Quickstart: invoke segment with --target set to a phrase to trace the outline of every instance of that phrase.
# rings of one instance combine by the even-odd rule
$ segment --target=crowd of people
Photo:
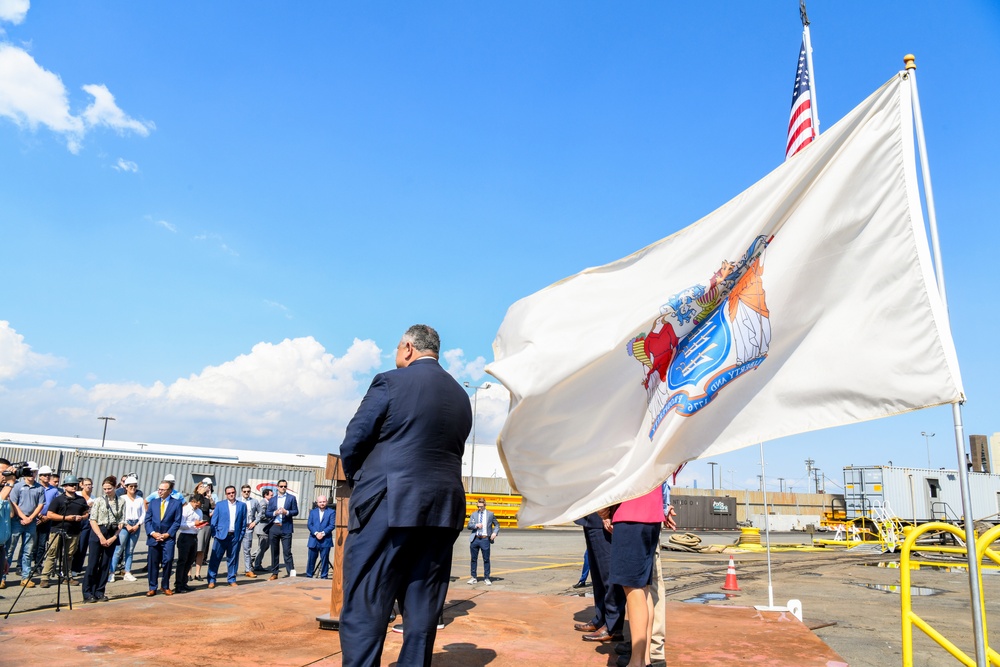
[[[8,574],[19,573],[21,586],[47,588],[55,584],[81,585],[84,602],[107,601],[106,586],[117,578],[134,583],[134,555],[142,531],[146,531],[148,596],[191,592],[190,582],[207,580],[209,590],[217,586],[221,562],[226,561],[226,584],[236,586],[242,559],[243,576],[253,579],[262,574],[278,580],[282,564],[288,576],[296,576],[292,552],[293,520],[299,514],[298,499],[288,491],[287,480],[279,480],[275,488],[263,487],[258,500],[249,484],[226,487],[221,498],[214,491],[214,482],[206,476],[187,497],[178,491],[174,474],[166,474],[154,493],[144,496],[135,473],[106,477],[95,494],[93,479],[61,474],[32,462],[14,465],[0,457],[0,589],[8,587]],[[335,510],[321,494],[308,514],[308,559],[305,577],[330,578],[330,555],[335,524]],[[271,555],[269,567],[263,561],[269,551]]]

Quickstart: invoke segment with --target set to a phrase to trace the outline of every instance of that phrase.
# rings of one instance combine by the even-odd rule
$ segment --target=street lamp
[[[711,489],[714,496],[715,490],[715,478],[714,476],[715,466],[720,465],[716,462],[709,461],[711,462],[707,462],[708,466],[712,466],[710,476],[711,474]],[[721,488],[721,482],[720,485]]]
[[[104,427],[102,437],[102,443],[101,447],[104,448],[105,441],[107,429],[108,421],[112,421],[117,420],[113,417],[98,417],[99,420],[104,420]]]
[[[927,450],[928,468],[931,468],[931,459],[930,446],[929,442],[930,438],[935,436],[935,433],[929,433],[924,431],[920,434],[925,437],[925,439]]]
[[[476,429],[478,391],[481,389],[487,389],[491,386],[488,382],[478,386],[472,385],[468,382],[464,382],[464,387],[474,389],[474,413],[472,427],[472,445],[470,461],[469,493],[474,493],[473,485],[474,481],[474,465]]]

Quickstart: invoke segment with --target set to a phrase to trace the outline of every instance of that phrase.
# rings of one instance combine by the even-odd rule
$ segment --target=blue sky
[[[296,3],[40,3],[0,0],[0,257],[0,431],[100,437],[100,415],[116,416],[108,435],[122,440],[321,452],[334,451],[373,373],[389,368],[400,333],[412,322],[429,322],[441,331],[446,365],[459,380],[482,385],[493,339],[509,304],[567,275],[620,258],[704,216],[780,164],[801,31],[796,2]],[[990,296],[999,235],[994,197],[1000,179],[997,86],[988,82],[1000,64],[1000,10],[993,2],[813,2],[809,2],[821,128],[830,126],[897,71],[905,53],[915,52],[954,330],[969,401],[963,411],[967,434],[1000,432],[996,298]],[[933,432],[932,466],[956,462],[949,407],[767,443],[768,477],[802,485],[807,456],[836,481],[846,464],[927,465],[924,431]],[[491,441],[501,426],[507,400],[496,386],[479,393],[477,441]],[[758,454],[755,448],[719,457],[727,486],[756,486]],[[695,461],[680,480],[708,486],[708,465]]]

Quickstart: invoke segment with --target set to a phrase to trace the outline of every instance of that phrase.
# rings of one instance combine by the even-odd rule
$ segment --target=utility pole
[[[715,467],[719,465],[718,463],[713,461],[709,461],[707,465],[711,466],[710,472],[711,482],[711,489],[713,496],[715,492],[715,477],[714,475]],[[721,477],[720,479],[720,488],[721,486]],[[721,469],[720,472],[721,475]]]
[[[469,484],[468,491],[470,494],[475,492],[473,491],[474,480],[475,440],[478,398],[478,391],[481,389],[487,389],[491,386],[488,382],[478,386],[470,384],[469,382],[464,382],[464,387],[474,389],[473,397],[474,401],[473,419],[471,435],[472,437],[471,445],[470,468]]]
[[[99,420],[104,420],[104,427],[102,437],[102,442],[101,447],[104,448],[106,436],[108,421],[112,421],[117,420],[113,417],[108,417],[98,417]]]
[[[784,486],[783,481],[784,483],[784,478],[778,478],[779,484],[779,489],[781,493],[784,493]]]
[[[807,473],[807,480],[812,477],[813,465],[815,462],[812,458],[806,458],[805,462]],[[807,482],[806,494],[808,492],[808,480]]]

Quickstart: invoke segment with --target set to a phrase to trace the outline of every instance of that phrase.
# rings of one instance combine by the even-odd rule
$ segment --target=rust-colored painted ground
[[[328,611],[329,582],[294,577],[259,585],[201,590],[183,595],[123,598],[109,602],[15,615],[0,624],[0,654],[12,659],[16,656],[59,656],[59,662],[95,665],[177,665],[196,661],[200,664],[307,666],[340,666],[340,638],[337,632],[320,630],[316,618]],[[596,667],[615,664],[612,647],[583,643],[571,624],[587,615],[588,601],[581,597],[535,595],[452,587],[445,612],[446,628],[438,633],[434,663],[443,667],[504,667],[538,663]],[[847,663],[790,614],[757,611],[752,608],[668,603],[668,664],[672,667],[714,665],[744,665],[841,667]],[[388,631],[382,664],[393,665],[403,637]]]

